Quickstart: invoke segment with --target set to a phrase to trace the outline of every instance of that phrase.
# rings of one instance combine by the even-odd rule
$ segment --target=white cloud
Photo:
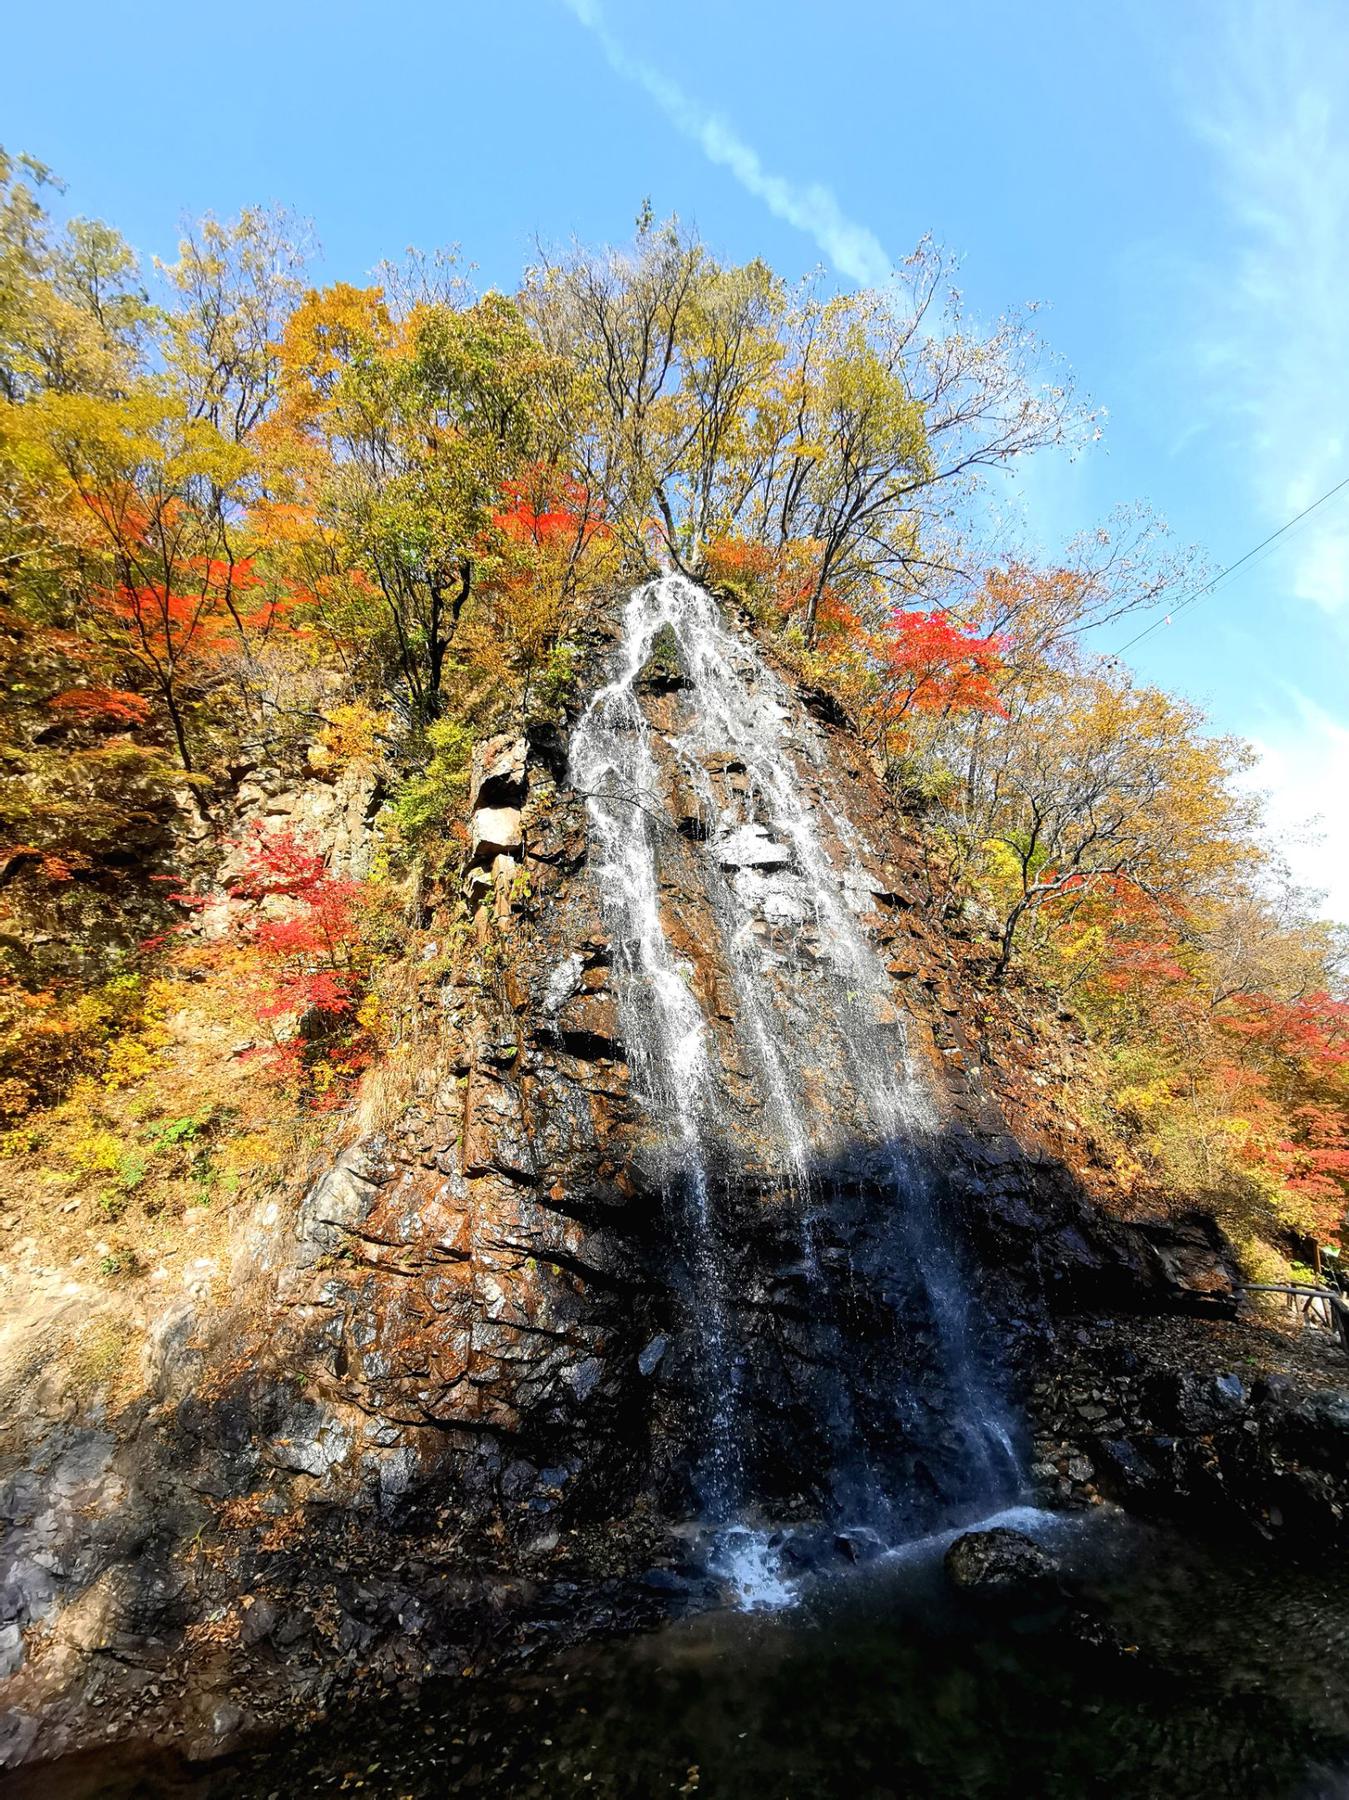
[[[1342,102],[1349,63],[1349,13],[1319,0],[1248,0],[1242,5],[1210,5],[1188,105],[1192,126],[1213,154],[1219,197],[1236,238],[1233,256],[1196,274],[1201,314],[1195,353],[1209,384],[1211,404],[1228,416],[1245,457],[1257,516],[1272,525],[1293,516],[1348,474],[1349,364],[1344,335],[1349,318],[1349,136]],[[1288,592],[1349,622],[1348,489],[1289,539]]]
[[[1349,533],[1331,528],[1321,528],[1296,560],[1292,576],[1292,590],[1296,598],[1310,602],[1334,614],[1349,605]]]
[[[1302,885],[1325,892],[1327,914],[1349,923],[1349,726],[1337,720],[1296,688],[1287,690],[1292,710],[1252,739],[1260,761],[1251,776],[1251,785],[1267,792],[1267,819],[1292,870]]]
[[[864,286],[879,286],[889,279],[895,264],[871,229],[847,216],[830,188],[816,182],[801,184],[766,169],[758,153],[732,127],[655,68],[628,53],[611,32],[596,0],[561,0],[592,35],[614,72],[641,88],[684,136],[696,144],[713,164],[727,169],[743,189],[764,203],[774,215],[807,234],[838,273]]]

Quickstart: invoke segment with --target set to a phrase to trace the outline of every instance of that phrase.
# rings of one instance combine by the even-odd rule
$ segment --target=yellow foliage
[[[1022,891],[1022,875],[1020,863],[1012,848],[1002,839],[986,839],[978,844],[973,870],[974,881],[980,898],[991,905],[1003,917]]]
[[[372,990],[362,1001],[355,1014],[356,1020],[364,1029],[377,1037],[387,1020],[378,994]]]
[[[90,1125],[86,1130],[70,1138],[64,1146],[65,1160],[80,1175],[111,1173],[117,1170],[125,1148],[123,1140],[113,1131],[99,1125]]]
[[[342,376],[358,357],[391,348],[397,335],[380,287],[361,288],[339,281],[322,290],[310,290],[286,321],[280,346],[283,388],[283,416],[304,429],[332,411]]]
[[[1092,925],[1075,936],[1064,935],[1055,946],[1056,954],[1068,965],[1080,963],[1099,954],[1106,942],[1106,933],[1101,925]]]
[[[337,705],[330,710],[327,723],[308,753],[308,761],[316,770],[339,771],[353,763],[370,761],[377,753],[380,739],[391,729],[391,720],[387,714],[377,712],[364,701],[358,700]]]
[[[114,1089],[128,1087],[143,1079],[153,1071],[156,1065],[155,1053],[143,1039],[128,1036],[119,1039],[113,1044],[105,1064],[102,1078],[105,1086]]]
[[[1125,1085],[1114,1094],[1113,1101],[1117,1113],[1128,1125],[1138,1130],[1149,1130],[1156,1122],[1159,1116],[1173,1104],[1173,1096],[1170,1082],[1163,1077],[1150,1083]]]

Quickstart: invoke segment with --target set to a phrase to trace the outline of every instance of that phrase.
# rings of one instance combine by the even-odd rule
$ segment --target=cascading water
[[[586,796],[598,853],[595,873],[615,926],[613,948],[618,988],[633,1028],[627,1033],[634,1087],[651,1114],[670,1126],[669,1158],[685,1203],[685,1225],[695,1279],[701,1353],[710,1399],[702,1499],[711,1517],[720,1518],[739,1502],[741,1482],[734,1413],[735,1375],[722,1262],[716,1251],[716,1231],[704,1154],[705,1126],[714,1098],[703,1017],[689,985],[687,967],[675,957],[661,922],[656,834],[661,815],[658,771],[635,687],[661,619],[652,627],[641,617],[644,588],[628,608],[621,664],[613,680],[597,693],[574,735],[570,759],[571,782]]]
[[[637,589],[626,606],[618,664],[573,733],[569,774],[589,805],[595,875],[605,909],[635,1093],[663,1134],[667,1191],[676,1194],[702,1412],[697,1484],[704,1516],[726,1528],[724,1543],[747,1544],[737,1520],[757,1500],[745,1446],[753,1440],[737,1277],[735,1144],[727,1142],[726,1057],[662,911],[662,867],[695,849],[732,993],[735,1056],[751,1069],[763,1119],[758,1155],[772,1170],[758,1179],[795,1213],[800,1279],[817,1326],[816,1380],[827,1419],[836,1503],[891,1528],[911,1510],[869,1439],[892,1436],[890,1421],[859,1418],[837,1373],[848,1355],[846,1297],[874,1280],[896,1320],[893,1433],[914,1442],[940,1435],[947,1447],[929,1484],[957,1505],[1004,1505],[1019,1485],[1011,1437],[971,1339],[958,1263],[941,1216],[935,1106],[910,1052],[882,958],[860,915],[875,903],[860,839],[822,780],[822,744],[749,640],[727,626],[714,599],[686,579],[670,574]],[[884,1268],[857,1267],[848,1230],[828,1251],[846,1264],[842,1286],[821,1268],[821,1232],[841,1237],[830,1213],[879,1209],[888,1256]],[[673,656],[682,693],[672,729],[654,729],[643,702],[643,678],[659,645]],[[900,1331],[926,1349],[920,1381]]]

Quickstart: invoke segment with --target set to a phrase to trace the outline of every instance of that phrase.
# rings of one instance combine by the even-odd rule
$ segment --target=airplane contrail
[[[820,183],[800,184],[766,169],[760,156],[725,120],[715,115],[657,69],[628,53],[610,31],[597,0],[561,0],[563,4],[596,41],[613,72],[641,88],[683,136],[696,143],[711,162],[728,170],[743,189],[764,203],[774,215],[809,235],[835,271],[863,286],[881,286],[888,281],[896,265],[872,230],[847,216],[830,188]]]

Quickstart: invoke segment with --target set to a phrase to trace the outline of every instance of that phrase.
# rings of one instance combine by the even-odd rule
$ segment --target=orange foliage
[[[503,495],[508,504],[492,516],[494,526],[510,540],[548,551],[569,552],[584,546],[597,534],[607,534],[607,527],[595,513],[591,496],[581,483],[539,464],[521,478],[504,484]]]
[[[768,604],[779,621],[787,621],[807,605],[819,574],[819,546],[809,541],[793,542],[774,549],[762,543],[731,537],[721,537],[710,541],[703,556],[706,579],[713,583],[731,581]],[[821,596],[819,624],[837,633],[840,629],[851,629],[858,621],[843,609],[834,591],[827,586]]]
[[[1185,940],[1185,911],[1120,879],[1068,884],[1055,903],[1057,944],[1070,968],[1077,957],[1112,1031],[1167,1058],[1183,1091],[1207,1090],[1232,1126],[1240,1158],[1298,1199],[1320,1242],[1332,1242],[1343,1236],[1349,1204],[1349,1002],[1323,992],[1288,999],[1257,991],[1210,1000],[1204,991],[1202,955]]]
[[[981,636],[953,621],[947,613],[895,608],[883,629],[869,638],[868,649],[877,666],[879,683],[877,710],[884,723],[894,723],[913,710],[936,713],[975,711],[1006,715],[995,685],[1004,646],[996,636]]]
[[[150,713],[150,704],[141,695],[124,690],[108,687],[88,687],[67,690],[51,698],[47,703],[50,708],[65,717],[79,723],[139,726],[146,722]]]

